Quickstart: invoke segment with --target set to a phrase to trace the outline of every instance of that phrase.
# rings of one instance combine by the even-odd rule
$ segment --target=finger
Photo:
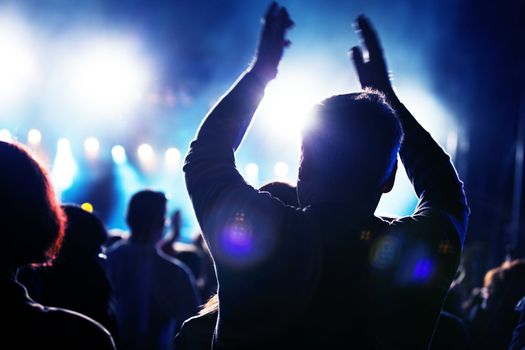
[[[276,37],[278,38],[282,38],[284,41],[284,38],[288,23],[289,23],[290,19],[289,15],[285,7],[280,7],[277,18],[276,29]]]
[[[376,33],[373,27],[368,19],[364,16],[360,15],[357,20],[357,25],[360,31],[360,36],[362,37],[365,46],[369,54],[370,60],[377,59],[382,59],[382,48]]]
[[[351,54],[354,65],[359,76],[362,74],[360,74],[363,70],[364,64],[364,60],[362,51],[358,46],[354,46],[351,50]]]
[[[295,24],[291,18],[288,11],[284,6],[282,9],[282,15],[284,16],[283,21],[284,19],[284,25],[286,29],[292,28]]]
[[[276,9],[278,5],[275,1],[272,1],[267,10],[265,14],[264,19],[266,21],[271,20],[271,19],[274,15]]]

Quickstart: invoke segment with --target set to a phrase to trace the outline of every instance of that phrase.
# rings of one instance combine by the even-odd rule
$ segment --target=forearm
[[[404,137],[399,153],[409,178],[419,199],[419,203],[416,213],[430,209],[437,209],[446,214],[451,215],[454,219],[462,240],[466,229],[468,212],[468,208],[463,186],[447,153],[438,145],[427,131],[421,126],[407,109],[394,94],[388,94],[387,99],[397,113],[404,133]]]
[[[228,92],[222,97],[220,101],[208,114],[200,127],[195,141],[199,142],[214,143],[218,146],[224,146],[235,151],[241,142],[243,137],[262,98],[267,82],[264,81],[251,69],[242,74],[242,75]]]

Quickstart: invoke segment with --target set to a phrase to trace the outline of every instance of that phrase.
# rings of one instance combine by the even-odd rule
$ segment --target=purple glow
[[[253,239],[253,232],[251,224],[246,219],[244,213],[237,213],[232,221],[225,228],[221,236],[221,245],[225,253],[234,257],[244,257],[252,253],[254,244]]]
[[[414,269],[413,274],[413,279],[417,281],[423,281],[427,280],[430,276],[432,268],[432,264],[431,260],[422,258],[424,259],[422,259],[418,260]]]

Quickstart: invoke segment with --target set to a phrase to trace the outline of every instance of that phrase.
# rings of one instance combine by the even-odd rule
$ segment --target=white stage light
[[[0,132],[0,141],[9,142],[13,141],[12,140],[12,136],[11,132],[7,129],[1,129]]]
[[[86,152],[89,156],[93,156],[97,155],[100,147],[100,143],[99,143],[98,139],[97,139],[93,137],[90,137],[86,139],[84,143],[84,147]]]
[[[301,130],[312,126],[311,110],[313,105],[327,96],[318,82],[310,81],[298,75],[288,75],[271,82],[266,91],[265,96],[259,108],[259,112],[263,126],[272,136],[290,140],[297,143],[300,139]]]
[[[259,167],[254,163],[250,163],[246,165],[245,170],[246,176],[250,178],[256,178],[259,172]]]
[[[117,145],[113,147],[111,151],[114,162],[118,164],[123,164],[126,162],[127,158],[126,153],[124,147],[120,145]]]
[[[151,162],[154,158],[154,152],[152,146],[148,144],[142,144],[138,147],[137,152],[137,154],[139,158],[142,162],[147,163]]]
[[[36,45],[30,38],[29,31],[26,25],[19,19],[10,14],[2,14],[0,18],[0,104],[2,108],[18,103],[28,93],[30,88],[38,81],[38,66],[37,55],[34,51]]]
[[[71,187],[74,181],[74,177],[76,176],[78,169],[76,162],[72,153],[71,146],[69,140],[64,138],[60,138],[57,143],[57,150],[54,162],[52,168],[52,179],[54,184],[56,188],[60,191],[66,190]]]
[[[277,162],[274,166],[273,170],[274,170],[275,175],[280,178],[281,178],[285,177],[288,173],[288,171],[289,169],[287,164],[283,162]]]
[[[42,136],[40,131],[36,129],[30,129],[27,136],[28,143],[33,144],[31,145],[36,145],[40,144],[41,140],[42,140]]]
[[[71,89],[72,97],[78,106],[95,114],[118,116],[130,111],[137,105],[148,86],[151,79],[151,74],[149,66],[139,55],[136,48],[123,38],[93,40],[80,47],[78,51],[66,61],[67,76],[68,84]]]
[[[165,155],[165,159],[168,165],[174,166],[178,166],[180,161],[180,151],[176,148],[168,148],[166,151]]]

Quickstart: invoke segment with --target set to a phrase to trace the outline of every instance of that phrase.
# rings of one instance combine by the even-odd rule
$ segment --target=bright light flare
[[[319,86],[319,82],[309,81],[299,75],[293,75],[286,77],[282,77],[270,83],[266,91],[265,97],[260,106],[258,112],[265,128],[271,131],[272,136],[287,139],[293,138],[300,141],[301,131],[306,128],[313,127],[312,123],[311,110],[313,105],[327,96],[325,92],[314,87]]]
[[[151,145],[145,143],[140,145],[137,150],[137,153],[139,160],[145,163],[151,163],[154,159],[154,151]]]
[[[84,145],[85,151],[88,156],[95,156],[98,154],[100,147],[100,143],[97,138],[92,137],[90,137],[85,140]]]
[[[7,129],[1,129],[0,132],[0,141],[9,142],[11,142],[13,138],[11,132]]]
[[[52,168],[52,179],[55,186],[60,192],[68,189],[72,186],[75,177],[78,171],[78,167],[72,152],[70,143],[68,139],[62,138],[57,141],[57,150],[54,162]]]
[[[247,177],[253,178],[257,177],[259,172],[259,168],[257,164],[253,163],[250,163],[246,165],[245,170]]]
[[[176,148],[171,147],[173,148],[168,148],[165,153],[165,160],[168,166],[175,167],[179,165],[181,156],[180,151]]]
[[[112,157],[115,163],[120,165],[124,164],[127,160],[126,152],[123,146],[119,145],[117,145],[113,147],[111,151]]]
[[[32,144],[33,145],[39,145],[42,139],[42,135],[40,131],[36,129],[30,129],[27,136],[28,143]]]
[[[15,104],[21,101],[38,80],[38,63],[37,54],[34,49],[36,45],[30,37],[29,30],[22,20],[10,14],[3,14],[0,18],[0,104],[3,107]]]
[[[280,178],[284,178],[288,174],[289,168],[287,164],[283,162],[277,162],[274,166],[273,170],[274,170],[275,175]]]
[[[131,111],[133,107],[137,105],[151,81],[152,74],[149,66],[139,54],[135,46],[131,41],[119,38],[99,39],[87,43],[66,60],[67,79],[73,99],[79,106],[92,112],[104,115],[118,115]]]

